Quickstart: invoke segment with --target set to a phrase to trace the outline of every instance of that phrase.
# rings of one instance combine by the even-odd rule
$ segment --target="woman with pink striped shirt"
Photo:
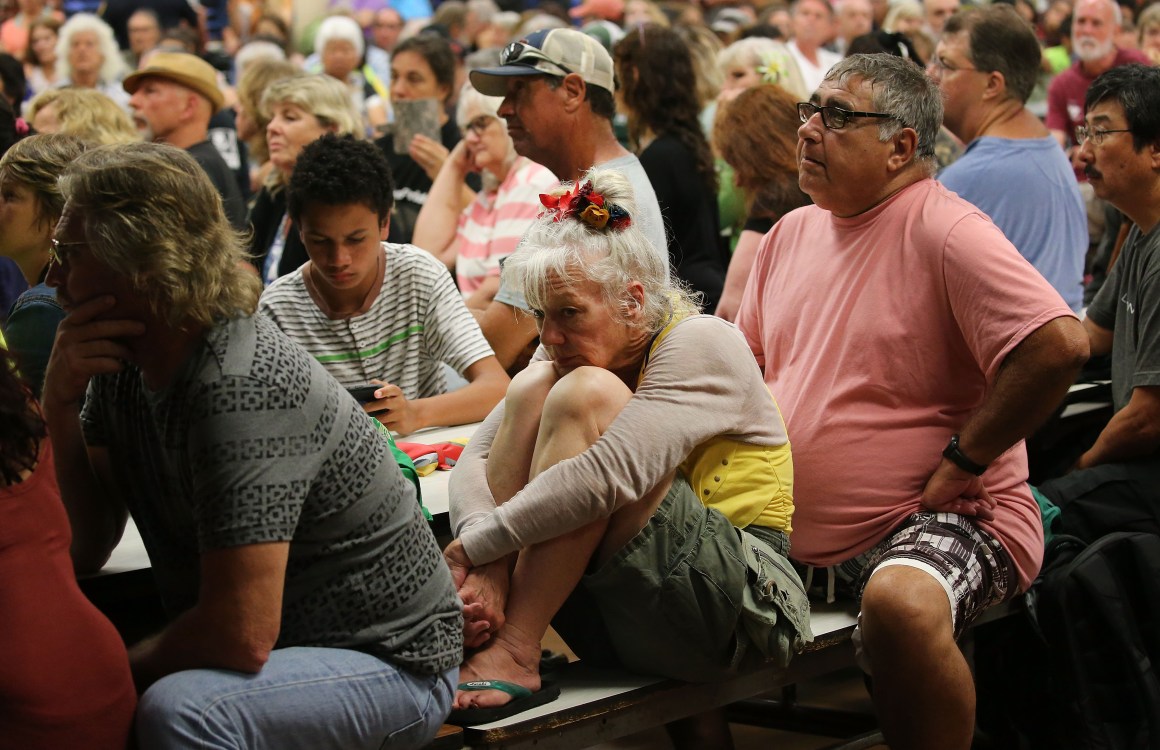
[[[523,234],[541,210],[539,195],[556,186],[557,180],[548,169],[516,153],[504,121],[496,114],[502,99],[483,96],[468,83],[460,93],[456,117],[464,137],[451,152],[437,176],[417,221],[412,243],[427,250],[445,263],[455,274],[460,291],[464,294],[469,308],[482,310],[489,304],[499,287],[499,260],[513,252]],[[468,172],[481,172],[483,188],[477,195],[463,182]]]

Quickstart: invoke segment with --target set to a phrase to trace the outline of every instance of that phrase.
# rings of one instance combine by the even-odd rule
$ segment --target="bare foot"
[[[505,620],[504,612],[510,581],[509,559],[503,558],[492,563],[471,569],[457,593],[463,602],[465,649],[475,649],[481,647],[503,627]]]
[[[500,680],[520,685],[534,692],[540,689],[539,661],[541,650],[538,638],[529,638],[509,624],[500,630],[486,646],[473,654],[460,668],[460,683],[490,680]],[[504,705],[513,699],[509,694],[497,690],[457,691],[454,708],[490,708]]]

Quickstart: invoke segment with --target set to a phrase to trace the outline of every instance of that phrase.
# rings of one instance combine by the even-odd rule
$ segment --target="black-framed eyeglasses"
[[[811,102],[800,102],[796,105],[800,121],[805,124],[814,114],[821,113],[822,122],[826,128],[833,130],[839,130],[845,127],[853,118],[861,118],[898,119],[894,115],[883,113],[851,111],[839,107],[818,105]]]
[[[1082,145],[1089,140],[1095,145],[1101,145],[1106,137],[1111,134],[1120,133],[1131,132],[1130,129],[1099,129],[1087,126],[1077,126],[1075,132],[1078,144]]]
[[[59,266],[63,266],[64,262],[68,259],[68,252],[67,248],[75,246],[82,246],[88,243],[80,242],[62,242],[54,238],[50,241],[49,254],[50,262],[57,264]]]
[[[529,61],[536,61],[545,62],[562,71],[565,76],[574,72],[548,56],[539,49],[526,43],[517,41],[508,44],[501,53],[500,60],[501,65],[518,64],[529,64]]]
[[[473,119],[462,128],[464,134],[473,133],[479,138],[493,122],[498,119],[492,115],[482,114]]]

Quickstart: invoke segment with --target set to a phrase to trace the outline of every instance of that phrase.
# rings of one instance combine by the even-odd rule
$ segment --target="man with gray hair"
[[[975,709],[971,673],[955,641],[977,615],[1026,588],[1039,570],[1043,548],[1039,510],[1029,491],[1023,438],[1051,413],[1088,355],[1084,330],[1061,298],[984,215],[931,179],[942,109],[940,92],[914,63],[888,55],[855,55],[834,66],[809,102],[799,103],[799,185],[815,204],[788,214],[763,241],[736,319],[781,406],[794,447],[795,511],[792,555],[803,564],[828,569],[828,583],[862,597],[856,640],[860,662],[873,677],[873,699],[891,748],[969,748]]]
[[[967,145],[965,153],[938,176],[941,183],[986,213],[1029,262],[1048,280],[1074,311],[1082,307],[1084,262],[1088,244],[1085,207],[1067,158],[1042,122],[1024,106],[1038,77],[1041,53],[1034,31],[1009,5],[998,4],[962,11],[949,19],[927,71],[944,96],[944,125]]]
[[[1114,42],[1122,24],[1122,12],[1116,0],[1079,0],[1074,10],[1072,28],[1072,46],[1076,61],[1072,66],[1055,77],[1049,86],[1046,125],[1064,148],[1068,148],[1078,175],[1082,177],[1082,167],[1075,154],[1078,141],[1075,136],[1076,128],[1083,125],[1085,94],[1092,81],[1099,75],[1116,66],[1132,63],[1150,64],[1150,60],[1139,50],[1117,48]]]

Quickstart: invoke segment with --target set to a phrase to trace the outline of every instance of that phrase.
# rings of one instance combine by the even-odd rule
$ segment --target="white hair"
[[[471,120],[481,113],[495,118],[507,135],[507,122],[497,113],[504,97],[492,97],[482,94],[467,81],[460,91],[456,109],[456,122],[460,130],[464,131]],[[498,189],[500,182],[497,176],[487,169],[483,169],[481,176],[485,193]],[[508,146],[504,161],[505,168],[510,168],[519,156],[509,136],[506,141]]]
[[[247,67],[252,63],[262,60],[285,61],[287,57],[283,48],[272,42],[259,39],[247,43],[240,48],[234,58],[234,62],[237,80],[239,80]]]
[[[635,302],[628,291],[629,283],[640,282],[645,292],[640,327],[651,332],[660,331],[672,315],[682,316],[699,311],[695,299],[670,272],[668,253],[655,247],[637,224],[636,204],[631,183],[618,171],[593,167],[581,179],[604,197],[606,209],[613,204],[628,213],[633,223],[621,229],[596,229],[573,215],[558,222],[555,212],[545,211],[530,226],[514,252],[507,257],[502,272],[504,280],[523,292],[530,308],[543,310],[554,283],[574,284],[587,280],[599,285],[606,306],[615,319],[627,323]],[[574,185],[565,182],[554,194],[569,193]]]
[[[474,112],[490,115],[496,118],[506,126],[506,122],[498,114],[498,110],[503,101],[503,97],[492,97],[484,95],[477,90],[468,81],[461,89],[458,99],[456,111],[456,122],[460,129],[464,129],[472,118],[468,116]]]
[[[68,19],[59,30],[56,52],[61,77],[72,80],[72,72],[68,54],[72,36],[81,32],[92,32],[96,35],[103,60],[100,72],[100,79],[106,83],[112,83],[121,79],[127,71],[112,29],[107,23],[95,15],[87,13],[77,13]]]
[[[321,55],[327,44],[332,41],[338,40],[350,42],[355,48],[357,55],[361,58],[364,52],[365,44],[362,31],[357,21],[347,16],[335,15],[327,18],[321,22],[315,36],[314,51]]]
[[[499,6],[492,0],[467,0],[466,4],[466,8],[469,13],[474,13],[478,21],[485,24],[490,24],[494,18],[500,11]]]

